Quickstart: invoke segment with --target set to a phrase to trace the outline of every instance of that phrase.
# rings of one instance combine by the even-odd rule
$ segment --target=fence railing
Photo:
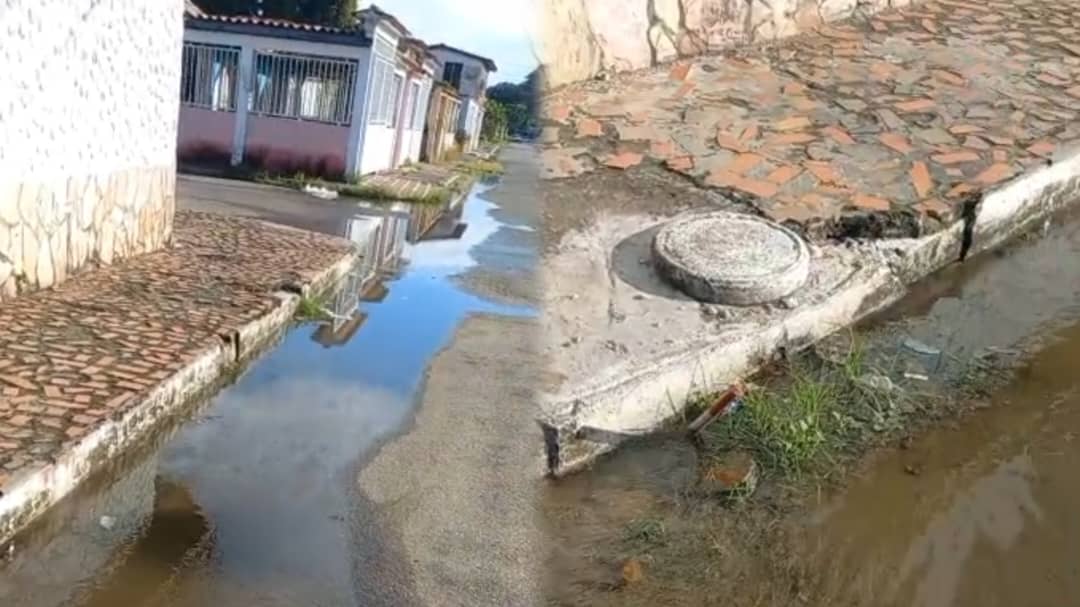
[[[182,53],[181,88],[181,103],[187,105],[200,108],[221,111],[236,111],[239,70],[239,59],[240,49],[236,47],[185,42]]]

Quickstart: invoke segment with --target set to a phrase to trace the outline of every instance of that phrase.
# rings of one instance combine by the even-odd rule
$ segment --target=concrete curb
[[[18,532],[72,491],[109,461],[146,437],[172,415],[181,411],[195,399],[207,393],[227,376],[252,360],[283,333],[290,324],[300,300],[300,294],[279,292],[273,295],[280,301],[270,312],[242,326],[229,337],[189,357],[184,367],[151,389],[142,399],[119,418],[105,422],[70,447],[54,463],[14,476],[5,486],[0,499],[0,544],[6,543]],[[304,295],[325,291],[343,278],[359,259],[359,252],[352,250],[331,266],[315,275],[301,290]]]
[[[925,238],[851,243],[846,247],[821,248],[840,260],[855,250],[859,262],[839,266],[854,268],[838,287],[797,308],[772,315],[765,323],[733,327],[699,340],[681,351],[663,353],[633,368],[596,369],[590,377],[545,399],[539,422],[544,433],[547,474],[559,476],[579,470],[630,437],[655,431],[681,415],[688,396],[695,391],[722,386],[753,372],[780,351],[794,352],[901,299],[908,286],[955,262],[999,246],[1068,204],[1080,202],[1080,149],[1058,154],[1051,164],[1026,173],[986,193],[970,209],[963,221]]]

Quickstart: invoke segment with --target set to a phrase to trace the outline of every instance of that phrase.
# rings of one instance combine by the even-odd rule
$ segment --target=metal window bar
[[[267,52],[256,52],[255,59],[252,112],[261,115],[344,125],[350,125],[352,118],[352,103],[357,67],[357,61],[289,53]]]
[[[240,48],[236,47],[185,42],[182,49],[181,104],[200,108],[221,111],[236,111]]]
[[[395,77],[392,64],[383,60],[376,58],[373,69],[372,89],[370,98],[373,105],[370,117],[370,123],[378,125],[391,125],[393,116],[393,100]]]

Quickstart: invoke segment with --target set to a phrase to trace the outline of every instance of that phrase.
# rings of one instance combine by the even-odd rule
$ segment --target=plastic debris
[[[99,520],[99,525],[103,528],[107,530],[112,530],[115,526],[116,521],[115,518],[107,515],[103,515]]]
[[[907,349],[918,354],[929,356],[941,356],[941,350],[909,337],[903,340],[902,345]]]
[[[321,186],[308,184],[303,187],[303,191],[308,194],[317,198],[329,200],[338,198],[338,192]]]
[[[740,380],[735,380],[720,396],[687,427],[691,434],[696,434],[717,418],[722,417],[737,410],[742,404],[741,398],[747,393],[747,386]]]
[[[862,387],[873,391],[885,393],[892,392],[896,387],[892,380],[888,377],[883,375],[872,373],[868,373],[858,377],[855,382]]]

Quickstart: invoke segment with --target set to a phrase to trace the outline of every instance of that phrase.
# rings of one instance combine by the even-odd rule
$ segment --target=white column
[[[239,80],[237,84],[237,99],[232,147],[231,164],[236,167],[243,162],[244,149],[246,141],[248,110],[252,102],[254,75],[254,53],[252,47],[244,45],[241,49],[239,57]]]
[[[361,159],[368,118],[367,113],[371,110],[368,98],[374,63],[373,53],[367,52],[358,59],[357,72],[353,88],[352,110],[349,135],[347,141],[345,173],[348,179],[359,175],[362,166]]]

